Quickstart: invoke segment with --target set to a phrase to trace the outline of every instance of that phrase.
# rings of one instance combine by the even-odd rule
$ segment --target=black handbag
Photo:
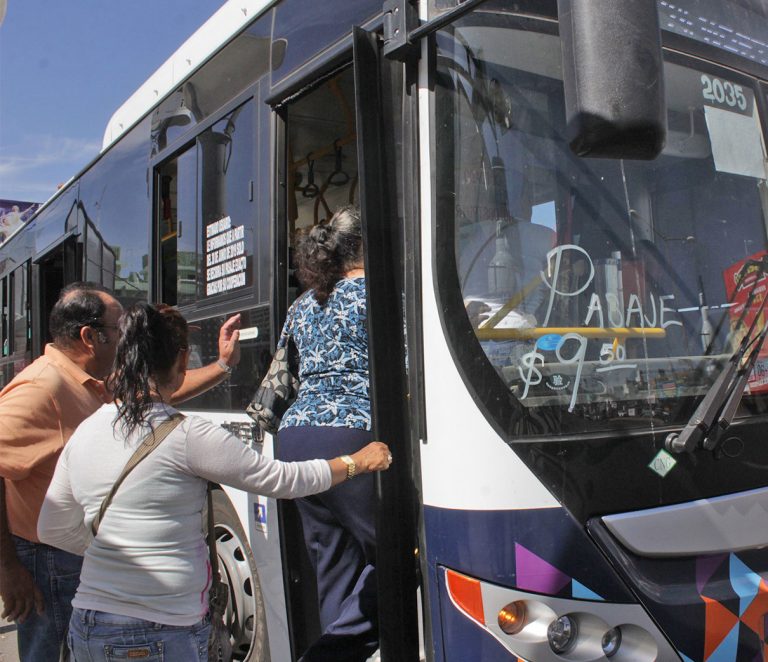
[[[277,349],[267,372],[246,410],[247,414],[258,424],[261,429],[272,434],[276,434],[282,417],[297,397],[299,386],[298,372],[299,362],[298,350],[291,335],[286,335],[284,343]]]
[[[246,413],[258,424],[261,429],[272,434],[276,434],[282,417],[296,398],[299,386],[298,374],[298,352],[290,336],[284,346],[277,349],[267,372],[265,376],[246,409]]]

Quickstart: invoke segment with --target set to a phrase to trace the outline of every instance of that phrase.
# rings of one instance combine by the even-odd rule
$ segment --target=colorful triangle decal
[[[710,556],[703,556],[696,559],[696,584],[699,595],[703,595],[703,590],[705,585],[711,578],[717,569],[727,557],[727,554]]]
[[[741,613],[740,620],[755,633],[762,640],[764,633],[764,624],[763,622],[765,614],[768,614],[768,585],[765,580],[761,580],[757,595]]]
[[[711,657],[733,630],[739,630],[733,627],[739,623],[738,617],[720,603],[712,599],[702,596],[702,598],[705,602],[705,633],[704,660],[707,661],[717,662],[717,658]],[[728,662],[732,662],[733,658],[728,658]]]
[[[711,655],[705,658],[705,662],[733,662],[736,658],[738,644],[739,626],[733,627],[718,647],[713,651]]]
[[[572,597],[577,599],[594,600],[604,601],[604,598],[574,579],[572,581]]]
[[[740,598],[739,616],[742,616],[757,594],[759,589],[762,578],[746,566],[735,554],[731,554],[729,562],[729,578],[734,591]]]
[[[517,587],[521,589],[551,595],[557,594],[570,583],[571,578],[529,550],[518,543],[515,543],[515,554],[517,581]]]

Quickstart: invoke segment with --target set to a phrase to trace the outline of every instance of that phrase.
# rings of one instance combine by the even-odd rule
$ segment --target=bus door
[[[391,131],[383,119],[382,69],[375,36],[357,28],[354,35],[354,63],[329,73],[302,96],[292,98],[279,109],[278,142],[277,242],[275,293],[275,332],[279,332],[288,305],[300,294],[301,287],[294,274],[293,254],[296,234],[330,218],[336,209],[347,204],[359,205],[362,210],[368,295],[369,354],[374,437],[388,442],[396,459],[391,470],[378,477],[378,530],[377,573],[379,586],[381,658],[384,662],[418,660],[418,635],[416,605],[415,519],[411,487],[405,382],[401,225],[389,192],[395,168]],[[299,518],[293,502],[280,502],[279,511],[284,578],[292,656],[296,659],[320,633],[315,580],[304,546]]]
[[[286,308],[300,293],[300,285],[294,274],[294,247],[298,234],[330,218],[336,208],[349,204],[359,204],[360,197],[358,167],[356,122],[354,108],[354,81],[352,67],[346,67],[312,88],[309,92],[285,105],[280,113],[284,121],[283,171],[280,178],[285,184],[278,214],[279,236],[283,237],[276,262],[281,270],[275,283],[281,291],[277,293],[276,317],[282,323]],[[293,659],[297,658],[320,633],[315,577],[305,549],[298,512],[293,502],[285,501],[279,503],[279,512],[288,619]]]
[[[61,289],[67,284],[81,280],[82,268],[82,245],[78,245],[76,237],[71,236],[34,261],[32,268],[32,291],[39,292],[39,297],[32,297],[35,302],[32,308],[32,346],[33,358],[38,357],[43,351],[45,344],[51,341],[48,330],[50,313],[59,295]]]
[[[353,34],[360,179],[360,200],[363,222],[367,292],[373,437],[387,442],[395,460],[388,471],[378,475],[377,550],[380,645],[383,662],[419,660],[419,643],[417,601],[417,501],[412,459],[418,436],[411,425],[413,405],[418,399],[408,388],[415,380],[408,380],[405,342],[407,337],[411,351],[408,357],[413,370],[417,369],[416,343],[412,343],[414,319],[409,317],[410,330],[406,324],[405,304],[412,300],[415,288],[407,274],[415,272],[416,266],[411,261],[406,269],[406,243],[416,229],[406,223],[415,191],[406,190],[413,146],[409,138],[408,109],[413,107],[403,94],[402,66],[382,57],[380,37],[356,27]]]

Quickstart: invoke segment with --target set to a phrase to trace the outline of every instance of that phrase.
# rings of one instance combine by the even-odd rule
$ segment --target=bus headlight
[[[651,662],[678,658],[675,652],[640,604],[614,603],[595,600],[571,599],[530,593],[480,580],[444,567],[445,586],[450,600],[456,609],[484,629],[517,658],[523,660],[560,660],[574,662],[589,660],[617,660],[636,662]]]
[[[578,632],[577,620],[569,615],[564,615],[551,622],[547,630],[547,637],[551,650],[557,654],[561,654],[567,652],[575,643]]]
[[[620,627],[616,627],[609,630],[603,635],[601,643],[604,655],[608,658],[612,657],[620,648],[622,640],[622,632]]]
[[[498,616],[498,624],[500,628],[505,634],[512,635],[518,634],[523,628],[526,623],[526,609],[524,601],[516,601],[508,604],[499,611]]]

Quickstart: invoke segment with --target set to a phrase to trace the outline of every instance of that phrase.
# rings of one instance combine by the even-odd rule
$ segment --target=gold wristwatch
[[[347,480],[352,478],[356,475],[357,469],[356,464],[352,457],[348,455],[343,455],[339,457],[347,466],[347,473],[346,478]]]

